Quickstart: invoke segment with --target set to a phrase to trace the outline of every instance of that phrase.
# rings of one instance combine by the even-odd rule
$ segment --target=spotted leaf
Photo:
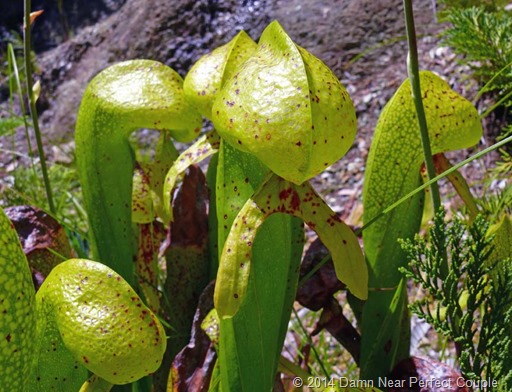
[[[163,222],[169,222],[166,220],[165,201],[163,194],[164,182],[166,174],[175,161],[179,154],[174,145],[170,139],[167,131],[162,131],[157,142],[153,159],[141,159],[136,163],[133,180],[132,193],[132,221],[135,223],[145,224],[150,223],[157,217],[161,218]]]
[[[218,135],[214,130],[205,135],[201,136],[197,141],[184,151],[178,157],[167,173],[164,181],[163,194],[163,204],[165,207],[165,217],[164,221],[168,222],[173,220],[172,207],[171,201],[174,189],[179,179],[189,167],[200,162],[209,157],[218,151],[220,142],[220,139]]]
[[[397,200],[421,184],[420,173],[423,158],[418,121],[408,79],[400,87],[385,107],[379,119],[368,158],[363,191],[364,211],[363,219],[365,223]],[[425,71],[420,74],[422,96],[426,113],[433,154],[465,148],[477,144],[482,134],[482,128],[477,111],[471,103],[452,90],[448,84],[433,73]],[[412,198],[377,221],[363,232],[365,251],[374,272],[380,285],[397,285],[402,275],[398,272],[398,266],[405,266],[405,258],[396,239],[401,238],[411,238],[417,232],[421,213],[418,198]]]
[[[315,231],[331,253],[337,277],[346,284],[347,288],[358,298],[363,299],[367,298],[367,271],[365,261],[356,236],[323,201],[308,183],[299,186],[291,183],[273,174],[245,204],[237,215],[224,245],[221,264],[219,269],[215,294],[215,304],[220,317],[224,318],[233,316],[237,311],[245,296],[250,271],[252,248],[258,229],[269,216],[276,213],[283,213],[293,215],[301,218]]]
[[[263,32],[256,51],[225,84],[213,103],[213,122],[221,137],[236,148],[254,155],[275,173],[289,181],[300,184],[316,175],[343,156],[351,146],[356,132],[356,119],[354,106],[344,87],[324,63],[294,43],[277,22],[273,22]]]
[[[363,231],[364,248],[369,267],[369,286],[375,289],[370,292],[363,313],[361,362],[363,366],[361,376],[371,378],[385,376],[391,369],[394,363],[409,354],[407,341],[397,341],[407,336],[409,328],[407,314],[394,313],[392,322],[384,323],[389,316],[390,304],[402,276],[398,267],[406,267],[407,259],[397,240],[402,237],[412,239],[419,229],[422,216],[424,194],[419,194],[403,203]],[[417,116],[409,80],[405,80],[384,108],[378,121],[368,158],[363,189],[364,214],[362,222],[367,223],[387,207],[421,185],[420,169],[424,159]],[[431,72],[423,71],[420,75],[422,97],[433,154],[470,147],[478,142],[482,134],[482,127],[477,111],[471,103],[451,89],[447,83]],[[403,333],[395,335],[399,327]]]
[[[47,310],[38,303],[37,306],[37,337],[31,344],[34,359],[33,366],[33,373],[28,377],[29,385],[28,391],[78,391],[88,376],[88,370],[82,365],[80,361],[74,358],[63,342],[59,331],[55,323],[52,322],[50,318],[46,317]]]
[[[94,258],[110,265],[130,283],[134,284],[132,260],[134,256],[133,235],[131,230],[132,184],[134,165],[134,154],[129,142],[129,135],[134,131],[141,128],[168,130],[171,136],[178,141],[188,142],[198,136],[202,123],[201,117],[185,99],[182,86],[183,80],[174,70],[156,61],[144,60],[134,60],[116,64],[102,71],[89,84],[82,99],[78,115],[75,136],[76,145],[77,167],[84,196],[84,203],[88,213],[91,242]]]
[[[166,339],[163,327],[155,316],[142,302],[135,292],[122,277],[103,264],[83,259],[71,259],[60,264],[54,268],[37,293],[36,300],[41,311],[58,330],[63,343],[75,359],[92,372],[112,384],[127,384],[156,371],[160,365],[166,346]]]
[[[0,207],[0,382],[1,388],[7,391],[22,391],[26,390],[28,379],[27,375],[31,375],[32,346],[36,335],[34,288],[28,263],[13,225]]]
[[[212,107],[214,99],[224,83],[235,71],[256,49],[256,43],[242,30],[228,43],[214,50],[210,53],[200,58],[193,66],[187,74],[184,81],[184,89],[187,100],[193,104],[204,117],[211,119],[212,115]]]

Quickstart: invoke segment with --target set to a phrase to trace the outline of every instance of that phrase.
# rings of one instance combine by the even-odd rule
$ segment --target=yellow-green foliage
[[[74,357],[92,372],[113,384],[123,384],[132,382],[157,370],[161,362],[166,346],[165,332],[156,317],[144,304],[132,288],[114,271],[103,264],[88,260],[72,259],[58,265],[47,278],[37,293],[38,309],[56,325],[64,344]]]
[[[35,316],[34,311],[35,305],[34,288],[29,267],[14,227],[1,208],[0,211],[0,387],[4,391],[25,391],[27,378],[30,373],[32,344],[35,337]]]

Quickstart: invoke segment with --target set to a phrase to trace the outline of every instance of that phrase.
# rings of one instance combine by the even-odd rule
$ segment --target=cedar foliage
[[[470,225],[457,218],[445,223],[445,212],[440,212],[435,218],[434,224],[428,232],[428,240],[418,236],[412,241],[402,241],[402,246],[408,255],[409,265],[401,271],[423,291],[424,297],[411,304],[410,308],[412,312],[432,325],[438,333],[453,341],[456,347],[462,374],[468,379],[479,381],[488,379],[499,381],[500,387],[505,390],[512,390],[512,344],[510,324],[512,320],[512,269],[509,259],[491,263],[489,259],[493,249],[493,237],[486,234],[490,223],[481,215]],[[448,270],[442,267],[448,265]]]

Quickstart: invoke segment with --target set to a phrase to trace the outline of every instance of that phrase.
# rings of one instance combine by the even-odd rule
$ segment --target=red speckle
[[[298,210],[300,206],[301,201],[299,196],[297,192],[294,189],[293,191],[291,203],[291,207],[295,210]]]
[[[289,188],[282,190],[279,194],[280,201],[281,200],[286,200],[289,196],[291,194],[292,190],[291,188]]]
[[[279,196],[280,200],[284,201],[288,199],[291,195],[290,206],[292,208],[292,212],[298,210],[300,206],[301,201],[299,196],[297,192],[292,188],[288,188],[283,190],[279,193]],[[278,210],[282,212],[286,211],[286,210],[285,206],[280,206]]]

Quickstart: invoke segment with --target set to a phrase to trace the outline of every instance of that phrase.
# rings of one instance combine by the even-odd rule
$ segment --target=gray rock
[[[38,61],[42,69],[42,83],[44,96],[50,105],[41,118],[51,137],[58,140],[72,134],[76,114],[81,96],[89,80],[102,69],[115,62],[136,58],[149,58],[165,62],[183,76],[197,59],[214,48],[227,42],[239,31],[244,29],[256,40],[269,22],[277,18],[294,40],[323,60],[341,79],[345,78],[349,60],[368,49],[404,34],[404,25],[401,7],[394,1],[388,0],[376,2],[371,0],[352,1],[348,0],[237,0],[127,0],[121,9],[102,21],[81,31],[73,38],[40,56]],[[374,51],[371,55],[378,56],[379,70],[372,67],[351,67],[350,72],[363,76],[380,71],[380,67],[394,60]],[[434,16],[429,0],[417,1],[418,15],[431,24]],[[405,58],[405,52],[398,51],[398,55]],[[419,33],[425,30],[419,22]]]

